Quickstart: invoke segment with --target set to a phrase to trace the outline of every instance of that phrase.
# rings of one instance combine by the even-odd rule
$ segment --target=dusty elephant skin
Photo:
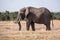
[[[19,26],[19,30],[21,30],[21,26],[19,22],[20,22],[20,19],[22,19],[26,18],[26,26],[28,31],[30,27],[30,24],[32,29],[34,32],[35,30],[35,26],[34,25],[35,23],[42,24],[46,25],[46,30],[51,30],[50,23],[50,19],[51,21],[52,16],[50,12],[47,8],[43,7],[38,8],[32,7],[28,7],[20,9],[20,11],[18,13],[17,19]]]

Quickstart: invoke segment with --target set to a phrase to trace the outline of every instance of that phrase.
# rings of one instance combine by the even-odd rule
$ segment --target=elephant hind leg
[[[29,31],[30,26],[30,22],[28,20],[26,23],[27,30]]]
[[[50,23],[44,25],[46,25],[46,30],[51,30]]]
[[[31,27],[34,32],[35,30],[34,22],[31,22]]]

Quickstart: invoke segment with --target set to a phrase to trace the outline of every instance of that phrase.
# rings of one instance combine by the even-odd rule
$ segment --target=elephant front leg
[[[34,32],[35,30],[34,22],[31,22],[31,27]]]
[[[21,30],[21,26],[20,22],[18,22],[19,28],[19,32]]]
[[[26,23],[27,30],[29,31],[30,26],[30,22],[28,20]]]

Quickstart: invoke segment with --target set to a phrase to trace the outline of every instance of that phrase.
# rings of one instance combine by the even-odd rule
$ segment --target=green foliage
[[[17,16],[18,12],[12,12],[7,11],[3,12],[0,12],[0,21],[8,21],[15,20]],[[60,20],[60,12],[52,12],[53,14],[52,13],[53,19]]]
[[[53,16],[53,19],[60,20],[60,12],[55,12]]]
[[[11,12],[8,11],[4,12],[0,12],[0,21],[4,21],[15,20],[17,16],[18,12]]]

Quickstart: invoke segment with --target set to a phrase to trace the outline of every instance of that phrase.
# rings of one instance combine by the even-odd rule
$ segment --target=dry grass
[[[30,27],[30,31],[26,31],[26,23],[25,25],[26,22],[25,21],[21,21],[22,25],[22,30],[20,31],[18,31],[18,27],[19,29],[18,24],[16,24],[11,21],[0,21],[0,40],[60,40],[60,20],[54,20],[54,28],[52,27],[52,23],[51,25],[51,29],[53,30],[49,31],[44,30],[46,29],[45,25],[41,24],[35,24],[36,31],[32,31]]]

